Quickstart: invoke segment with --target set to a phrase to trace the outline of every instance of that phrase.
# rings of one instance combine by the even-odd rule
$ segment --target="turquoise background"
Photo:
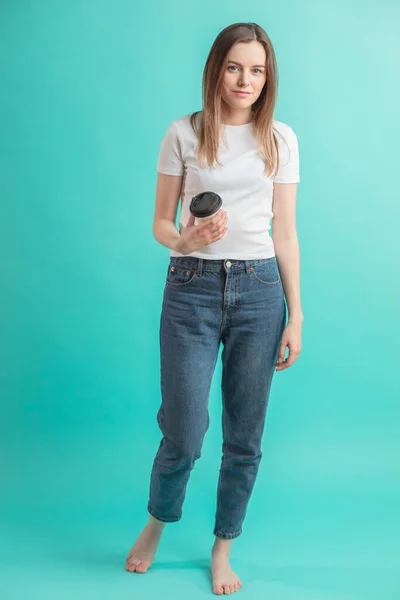
[[[208,50],[221,29],[237,21],[256,21],[268,31],[276,50],[280,74],[279,99],[275,117],[291,125],[300,139],[301,179],[298,192],[298,230],[301,252],[304,323],[302,356],[292,368],[274,376],[263,446],[264,456],[242,535],[233,545],[233,565],[245,583],[239,598],[278,600],[398,600],[400,596],[400,394],[398,358],[400,289],[399,184],[399,5],[393,1],[267,2],[256,0],[245,9],[242,1],[189,3],[78,1],[60,2],[38,1],[2,2],[0,25],[2,76],[0,266],[1,270],[0,335],[0,483],[1,487],[0,600],[202,598],[211,595],[208,573],[221,445],[219,363],[210,398],[211,427],[189,485],[183,521],[167,527],[155,564],[145,577],[124,572],[124,559],[145,521],[150,469],[160,438],[155,416],[160,403],[158,327],[169,252],[152,238],[157,156],[161,139],[171,120],[201,108],[201,77]]]

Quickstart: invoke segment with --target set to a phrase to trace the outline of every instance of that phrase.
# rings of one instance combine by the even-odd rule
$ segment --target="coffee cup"
[[[190,205],[190,212],[195,218],[195,225],[197,225],[205,219],[215,215],[221,210],[223,202],[221,197],[217,193],[210,191],[206,191],[198,194],[192,198]]]

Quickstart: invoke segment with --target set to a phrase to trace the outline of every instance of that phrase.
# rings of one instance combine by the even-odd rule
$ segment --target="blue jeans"
[[[171,257],[165,285],[160,327],[161,373],[162,402],[157,418],[163,436],[154,460],[150,484],[149,513],[160,521],[173,522],[180,520],[188,481],[196,460],[200,457],[203,440],[209,425],[208,402],[210,387],[220,347],[222,342],[223,454],[219,477],[214,535],[224,539],[233,539],[241,534],[243,523],[262,455],[261,446],[269,394],[282,335],[286,322],[286,305],[276,257],[256,260],[214,260],[189,257]]]

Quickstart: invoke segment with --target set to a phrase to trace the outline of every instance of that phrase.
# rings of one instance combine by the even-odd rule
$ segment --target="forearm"
[[[165,219],[157,219],[153,225],[153,234],[155,238],[160,244],[169,248],[178,252],[177,247],[181,236],[175,225],[171,220]]]
[[[300,254],[297,233],[289,237],[277,239],[273,238],[275,253],[281,277],[283,287],[288,308],[289,318],[289,322],[303,322],[303,316],[300,295]]]

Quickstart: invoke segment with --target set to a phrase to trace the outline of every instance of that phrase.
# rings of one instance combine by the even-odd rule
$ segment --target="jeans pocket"
[[[178,287],[182,287],[187,285],[191,283],[196,276],[196,272],[194,268],[189,268],[172,263],[169,264],[168,270],[167,277],[166,281],[167,285]]]
[[[253,265],[251,268],[251,276],[256,280],[261,283],[265,285],[275,285],[279,284],[281,280],[279,271],[276,259],[274,258],[261,263]]]

